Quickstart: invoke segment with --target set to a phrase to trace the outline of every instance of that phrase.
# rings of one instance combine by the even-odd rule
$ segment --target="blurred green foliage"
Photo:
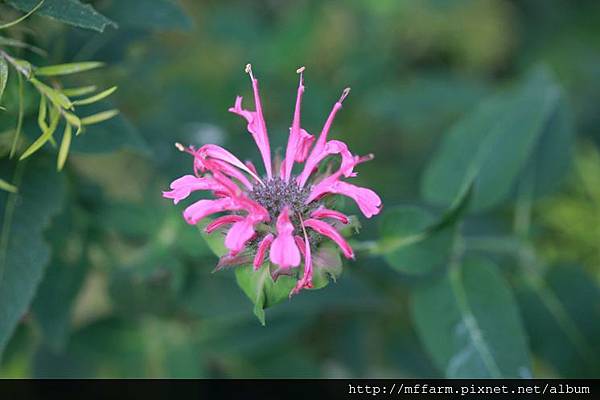
[[[18,81],[10,75],[0,101],[0,198],[0,377],[21,377],[598,377],[600,373],[600,245],[597,238],[600,215],[600,118],[597,109],[600,93],[600,4],[595,1],[564,2],[556,0],[287,1],[46,0],[36,14],[3,32],[3,36],[46,51],[42,54],[11,46],[11,51],[34,65],[53,65],[93,60],[105,63],[105,68],[62,78],[65,87],[120,87],[111,97],[86,108],[85,116],[118,107],[120,114],[73,139],[63,172],[56,173],[57,148],[49,142],[24,162],[8,159],[22,98],[24,111],[23,134],[29,144],[39,136],[37,90],[25,84],[20,98]],[[174,149],[173,142],[223,145],[242,158],[257,158],[241,122],[226,111],[238,94],[248,96],[251,88],[242,68],[251,61],[261,85],[273,149],[281,151],[287,139],[299,66],[307,66],[303,125],[314,134],[343,87],[353,88],[331,132],[358,154],[375,153],[375,160],[360,167],[359,182],[376,190],[384,201],[384,213],[370,220],[361,219],[361,234],[353,238],[358,260],[344,263],[342,276],[322,290],[307,291],[266,310],[266,327],[256,321],[251,303],[237,285],[234,270],[211,273],[217,260],[197,229],[184,223],[180,209],[159,196],[171,180],[190,171],[192,161]],[[0,1],[0,25],[31,9],[38,1],[10,0]],[[247,278],[245,269],[237,274],[239,282]]]

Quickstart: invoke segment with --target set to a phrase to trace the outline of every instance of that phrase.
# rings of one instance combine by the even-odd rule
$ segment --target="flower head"
[[[184,210],[183,215],[188,224],[194,224],[211,215],[222,214],[204,228],[208,234],[225,227],[227,231],[224,243],[229,252],[219,262],[219,266],[252,262],[255,270],[259,269],[267,259],[278,267],[277,274],[293,274],[295,269],[304,268],[291,294],[312,286],[313,267],[319,258],[312,256],[322,241],[330,240],[337,244],[345,258],[354,258],[354,252],[337,228],[348,223],[350,219],[339,211],[327,208],[325,201],[328,196],[341,195],[353,199],[367,219],[379,213],[382,205],[379,196],[372,190],[354,185],[344,180],[356,176],[354,169],[358,164],[372,159],[373,155],[361,156],[352,155],[346,144],[338,140],[327,140],[334,118],[351,90],[346,88],[334,105],[317,139],[301,127],[301,105],[304,92],[303,67],[297,70],[300,76],[293,118],[284,158],[279,162],[272,163],[270,146],[259,93],[258,83],[249,64],[245,67],[252,83],[255,107],[253,112],[242,107],[242,97],[238,96],[229,111],[243,117],[247,123],[247,129],[256,143],[264,164],[265,176],[260,176],[252,162],[243,162],[224,148],[213,144],[206,144],[199,148],[177,144],[177,148],[194,156],[194,174],[182,176],[171,183],[171,190],[163,192],[163,196],[177,203],[196,191],[210,191],[215,198],[196,201]],[[331,164],[325,162],[332,158],[339,158],[339,167],[332,171]],[[303,164],[295,175],[294,168],[296,163]],[[324,164],[328,165],[324,173],[319,167]]]

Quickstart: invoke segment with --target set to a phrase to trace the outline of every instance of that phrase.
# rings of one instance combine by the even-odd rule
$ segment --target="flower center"
[[[285,206],[289,206],[290,216],[294,217],[298,214],[305,216],[311,207],[305,204],[309,194],[309,188],[300,188],[292,178],[289,183],[277,177],[267,181],[266,180],[264,185],[256,185],[253,191],[249,194],[251,199],[255,201],[268,210],[272,220],[275,221]]]

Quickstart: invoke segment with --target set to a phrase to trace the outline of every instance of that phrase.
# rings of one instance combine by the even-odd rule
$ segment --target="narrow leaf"
[[[109,96],[117,90],[117,86],[114,86],[93,96],[83,99],[80,100],[76,100],[72,103],[75,105],[86,105],[94,103],[99,101]]]
[[[24,15],[17,19],[11,22],[1,25],[0,26],[0,30],[8,28],[18,24],[30,16],[38,10],[43,4],[45,0],[41,0],[36,6]]]
[[[72,105],[71,101],[62,93],[46,85],[34,78],[31,78],[30,81],[42,94],[46,95],[51,102],[60,107],[66,109],[71,109]]]
[[[70,146],[72,135],[72,127],[68,122],[66,124],[61,144],[59,151],[57,162],[57,171],[61,171],[63,168],[67,158]]]
[[[84,125],[90,125],[100,123],[109,119],[110,119],[119,114],[119,111],[115,109],[111,109],[111,110],[104,111],[81,119],[81,124]]]
[[[53,76],[73,74],[82,72],[98,68],[105,64],[101,62],[81,62],[79,63],[71,63],[55,65],[44,67],[37,68],[35,71],[35,75],[46,76]]]
[[[0,179],[0,190],[9,191],[7,192],[16,193],[17,191],[17,187],[9,183],[2,179]]]
[[[0,101],[2,98],[2,96],[6,87],[7,82],[8,78],[8,66],[5,59],[4,58],[0,58]]]
[[[21,155],[20,160],[22,160],[28,157],[35,152],[41,148],[46,142],[50,140],[58,125],[60,114],[56,108],[51,111],[51,121],[49,126],[35,142]]]
[[[93,85],[89,85],[91,86],[87,86],[71,88],[63,89],[63,94],[69,97],[76,97],[81,96],[92,93],[96,91],[97,87]]]
[[[17,124],[13,138],[13,141],[11,146],[10,157],[11,158],[14,156],[19,140],[22,128],[23,119],[24,113],[24,104],[23,85],[22,76],[19,74],[17,74],[18,78],[18,113]]]

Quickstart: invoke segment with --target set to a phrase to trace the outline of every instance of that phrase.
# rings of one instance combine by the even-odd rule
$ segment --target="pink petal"
[[[340,212],[335,210],[331,210],[324,207],[320,207],[320,208],[312,212],[311,215],[312,218],[321,219],[328,218],[337,220],[345,224],[349,223],[349,220],[347,216]]]
[[[230,198],[221,198],[223,199],[209,200],[201,200],[194,203],[184,210],[183,215],[188,224],[196,224],[202,219],[209,215],[231,209],[233,205]]]
[[[204,231],[209,234],[213,232],[218,229],[224,225],[234,223],[242,220],[244,217],[237,215],[224,215],[226,216],[219,217],[214,220],[204,228]]]
[[[303,225],[304,239],[304,271],[303,278],[299,279],[294,289],[290,292],[290,296],[293,294],[297,294],[301,289],[313,287],[312,279],[313,275],[313,270],[311,250],[309,241],[304,227]]]
[[[320,162],[328,156],[338,154],[342,156],[342,161],[340,169],[345,172],[344,176],[352,172],[352,168],[356,163],[356,159],[350,152],[347,145],[344,142],[336,140],[331,140],[322,147],[320,152],[316,153],[314,149],[309,157],[301,174],[299,175],[298,180],[299,185],[303,186]]]
[[[278,265],[282,268],[286,268],[298,266],[300,263],[300,254],[295,242],[292,234],[294,229],[289,217],[289,213],[286,207],[280,214],[277,220],[277,236],[272,243],[270,251],[270,258],[273,263]]]
[[[314,186],[306,202],[309,202],[319,198],[326,194],[340,194],[352,198],[357,204],[362,213],[368,218],[378,214],[380,212],[382,202],[378,195],[373,191],[369,189],[353,185],[349,183],[341,181],[332,181],[328,178]]]
[[[328,237],[336,243],[341,248],[343,253],[346,258],[354,258],[354,254],[352,249],[346,241],[338,231],[333,227],[325,222],[315,219],[309,219],[304,221],[304,225],[311,228],[320,234]]]
[[[197,157],[196,159],[201,166],[204,166],[203,161],[208,158],[212,158],[226,162],[234,166],[247,173],[253,177],[258,181],[262,183],[262,180],[243,163],[236,157],[231,153],[225,149],[217,145],[211,144],[206,144],[199,149],[196,153]]]
[[[213,190],[217,189],[219,185],[210,178],[201,178],[191,175],[186,175],[177,179],[171,183],[170,187],[172,190],[163,192],[163,197],[173,199],[175,204],[189,196],[191,192],[201,190]]]
[[[229,108],[229,111],[239,115],[246,119],[247,123],[247,129],[251,134],[257,145],[263,159],[267,175],[270,179],[272,177],[271,162],[270,148],[268,136],[263,114],[259,92],[258,81],[253,75],[249,65],[247,67],[247,71],[250,75],[252,83],[256,111],[250,111],[242,108],[242,96],[237,96],[234,107]]]
[[[262,265],[264,261],[266,251],[271,245],[273,241],[274,237],[272,234],[267,234],[261,241],[258,246],[257,252],[253,261],[254,270],[258,270]]]
[[[233,225],[229,230],[226,236],[224,244],[230,250],[232,255],[235,255],[241,251],[245,247],[245,243],[254,236],[255,232],[253,223],[251,218],[245,218],[233,224]]]
[[[329,131],[337,113],[341,109],[343,100],[345,99],[349,92],[349,87],[343,91],[341,98],[334,104],[334,105],[327,119],[312,151],[308,157],[303,171],[299,179],[299,183],[302,187],[319,162],[323,159],[322,154],[325,148]]]
[[[292,126],[290,130],[285,157],[285,166],[282,165],[282,171],[285,171],[284,175],[284,179],[287,183],[289,180],[300,142],[300,133],[301,129],[300,124],[300,114],[302,98],[304,91],[302,68],[300,71],[300,76],[293,119]]]
[[[300,163],[305,161],[308,156],[310,148],[315,140],[315,137],[307,132],[306,130],[302,129],[300,131],[300,136],[299,143],[295,155],[295,161]]]

